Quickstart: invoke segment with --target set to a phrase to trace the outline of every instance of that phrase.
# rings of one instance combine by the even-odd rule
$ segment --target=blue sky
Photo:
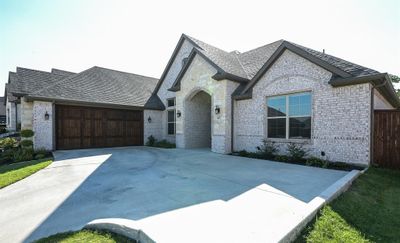
[[[319,50],[325,49],[327,53],[380,71],[400,75],[400,1],[392,0],[370,1],[346,0],[328,1],[322,0],[284,1],[227,1],[205,0],[195,2],[187,1],[143,1],[59,0],[0,0],[0,87],[2,91],[9,71],[13,71],[18,66],[48,71],[53,67],[78,72],[96,65],[155,77],[159,78],[182,32],[229,51],[234,50],[245,51],[281,39],[286,39]]]

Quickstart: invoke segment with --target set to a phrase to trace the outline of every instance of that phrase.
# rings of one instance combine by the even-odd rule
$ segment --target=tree
[[[390,78],[391,78],[392,82],[394,85],[397,95],[400,97],[400,77],[396,75],[389,74]],[[397,90],[396,87],[396,83],[397,85]]]

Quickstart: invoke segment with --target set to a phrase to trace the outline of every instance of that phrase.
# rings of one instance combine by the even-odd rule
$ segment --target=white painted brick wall
[[[163,138],[162,121],[163,115],[163,111],[151,110],[144,110],[144,143],[146,143],[148,139],[148,137],[152,135],[154,137],[158,140],[164,139]],[[151,123],[147,122],[149,117],[151,117]]]
[[[312,91],[312,138],[306,146],[311,151],[311,155],[320,157],[321,151],[326,152],[326,158],[330,160],[368,165],[370,153],[370,108],[371,88],[369,84],[364,84],[334,88],[327,83],[331,77],[331,73],[287,50],[282,55],[255,86],[253,90],[253,98],[249,100],[235,101],[234,127],[235,131],[234,151],[245,149],[253,152],[266,134],[266,97],[302,91]],[[281,143],[280,147],[286,147],[286,143]]]
[[[34,148],[39,149],[43,148],[47,150],[54,150],[54,118],[55,120],[54,113],[54,107],[51,102],[35,101],[33,103],[33,131],[35,132],[34,139]],[[45,121],[45,117],[46,111],[49,115],[49,119]]]

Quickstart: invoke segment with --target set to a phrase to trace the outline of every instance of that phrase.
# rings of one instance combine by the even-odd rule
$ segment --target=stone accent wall
[[[192,98],[197,93],[201,91],[208,93],[211,97],[211,121],[212,151],[220,153],[230,153],[230,126],[231,108],[230,104],[231,100],[231,94],[238,85],[239,84],[226,80],[217,81],[211,78],[216,72],[215,68],[208,63],[201,57],[196,55],[181,81],[181,90],[176,93],[176,109],[182,111],[182,116],[177,118],[176,133],[177,146],[185,148],[187,139],[192,139],[184,137],[185,127],[184,123],[196,123],[195,116],[192,116],[196,109],[191,110],[189,114],[186,113],[185,105],[187,100]],[[220,114],[215,114],[214,110],[217,105],[220,109]]]
[[[235,101],[234,108],[234,137],[234,150],[238,151],[244,149],[255,152],[257,146],[261,145],[261,141],[266,135],[266,97],[271,96],[288,94],[297,92],[312,91],[312,139],[303,141],[312,156],[321,157],[322,150],[327,155],[323,158],[331,160],[368,165],[370,158],[370,132],[371,88],[370,84],[364,84],[334,88],[328,84],[332,74],[324,69],[287,50],[282,55],[264,75],[253,89],[253,98],[248,100]],[[288,140],[275,140],[281,149],[281,153],[284,153]]]
[[[211,147],[211,96],[204,92],[199,92],[193,97],[185,100],[185,107],[184,114],[190,114],[190,116],[185,116],[184,130],[185,146],[187,148],[204,148]]]
[[[34,139],[34,148],[39,149],[54,150],[54,135],[55,137],[54,128],[55,121],[54,112],[54,106],[51,102],[33,101],[33,131],[35,132]],[[49,119],[45,121],[45,117],[46,111],[49,115]]]
[[[16,124],[17,126],[16,117],[16,108],[15,103],[12,103],[7,100],[6,105],[6,113],[7,129],[10,130],[16,130]]]
[[[175,93],[167,90],[171,87],[182,68],[182,62],[184,58],[188,57],[193,47],[191,43],[185,40],[182,45],[171,66],[157,94],[166,107],[167,107],[167,99],[175,97]],[[161,123],[163,139],[166,139],[171,142],[175,142],[175,136],[171,135],[168,135],[167,130],[167,111],[165,110],[162,114]]]
[[[149,136],[153,135],[152,136],[159,140],[163,139],[162,119],[164,111],[146,110],[144,110],[144,143],[146,143]],[[151,123],[147,122],[149,117],[151,117]]]
[[[30,131],[33,127],[32,125],[33,119],[32,115],[33,109],[33,102],[27,102],[23,97],[21,100],[21,128],[22,130],[26,129],[30,129]]]

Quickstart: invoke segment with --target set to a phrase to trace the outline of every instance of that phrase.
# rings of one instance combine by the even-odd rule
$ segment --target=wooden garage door
[[[139,111],[99,108],[72,106],[56,105],[56,145],[57,149],[69,149],[86,148],[107,147],[143,145],[143,111]]]

